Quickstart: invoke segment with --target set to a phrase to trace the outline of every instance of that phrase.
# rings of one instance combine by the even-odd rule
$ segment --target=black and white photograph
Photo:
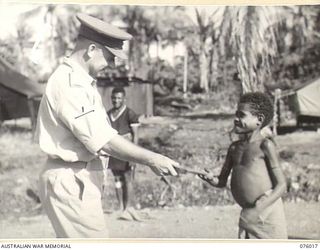
[[[311,243],[299,248],[318,247],[320,235],[320,5],[158,5],[94,3],[41,3],[0,1],[0,239],[73,239],[156,240],[234,240],[245,243],[252,239],[273,240],[284,242],[299,240]],[[62,245],[55,248],[69,248]]]

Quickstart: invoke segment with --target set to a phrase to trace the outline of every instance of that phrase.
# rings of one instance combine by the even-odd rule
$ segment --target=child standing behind
[[[199,177],[216,187],[225,187],[229,175],[232,170],[231,181],[231,191],[235,200],[242,208],[239,221],[239,238],[274,239],[287,239],[287,234],[286,221],[281,197],[286,190],[286,185],[285,178],[281,169],[275,145],[271,140],[262,136],[260,132],[271,120],[273,115],[273,107],[271,102],[267,95],[259,92],[244,94],[241,98],[235,115],[234,126],[234,131],[242,138],[231,144],[228,150],[225,162],[218,178],[211,173],[204,175],[199,175]]]

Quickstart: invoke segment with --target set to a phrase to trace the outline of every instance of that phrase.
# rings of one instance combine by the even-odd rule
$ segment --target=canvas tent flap
[[[2,58],[0,56],[0,84],[2,84],[6,87],[26,96],[29,98],[42,95],[44,91],[44,86],[39,84],[15,70],[13,66],[12,66],[8,63]]]
[[[319,78],[308,85],[298,90],[297,90],[296,94],[298,106],[298,112],[300,115],[315,116],[320,117],[320,78]]]

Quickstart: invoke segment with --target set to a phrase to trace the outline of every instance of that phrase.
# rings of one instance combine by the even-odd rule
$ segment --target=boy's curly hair
[[[252,114],[254,115],[258,115],[262,114],[265,118],[263,122],[262,127],[264,127],[269,124],[273,117],[273,105],[271,101],[271,100],[267,94],[260,92],[250,92],[252,93],[247,93],[241,96],[240,99],[239,103],[245,103],[250,105],[252,109]]]

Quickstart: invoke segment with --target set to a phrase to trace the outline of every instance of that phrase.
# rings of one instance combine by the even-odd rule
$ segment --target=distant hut
[[[18,72],[15,68],[8,63],[4,59],[0,57],[0,123],[4,122],[2,121],[26,117],[30,117],[33,130],[34,131],[36,120],[37,112],[39,104],[42,94],[44,90],[44,86],[39,84],[27,77]]]
[[[98,79],[98,89],[102,97],[103,102],[107,110],[112,107],[111,96],[111,92],[113,88],[117,86],[124,87],[126,94],[126,102],[129,107],[134,110],[137,114],[149,116],[153,116],[154,99],[153,98],[153,85],[149,82],[136,77],[132,77],[130,78],[126,77],[110,78],[102,77]]]

